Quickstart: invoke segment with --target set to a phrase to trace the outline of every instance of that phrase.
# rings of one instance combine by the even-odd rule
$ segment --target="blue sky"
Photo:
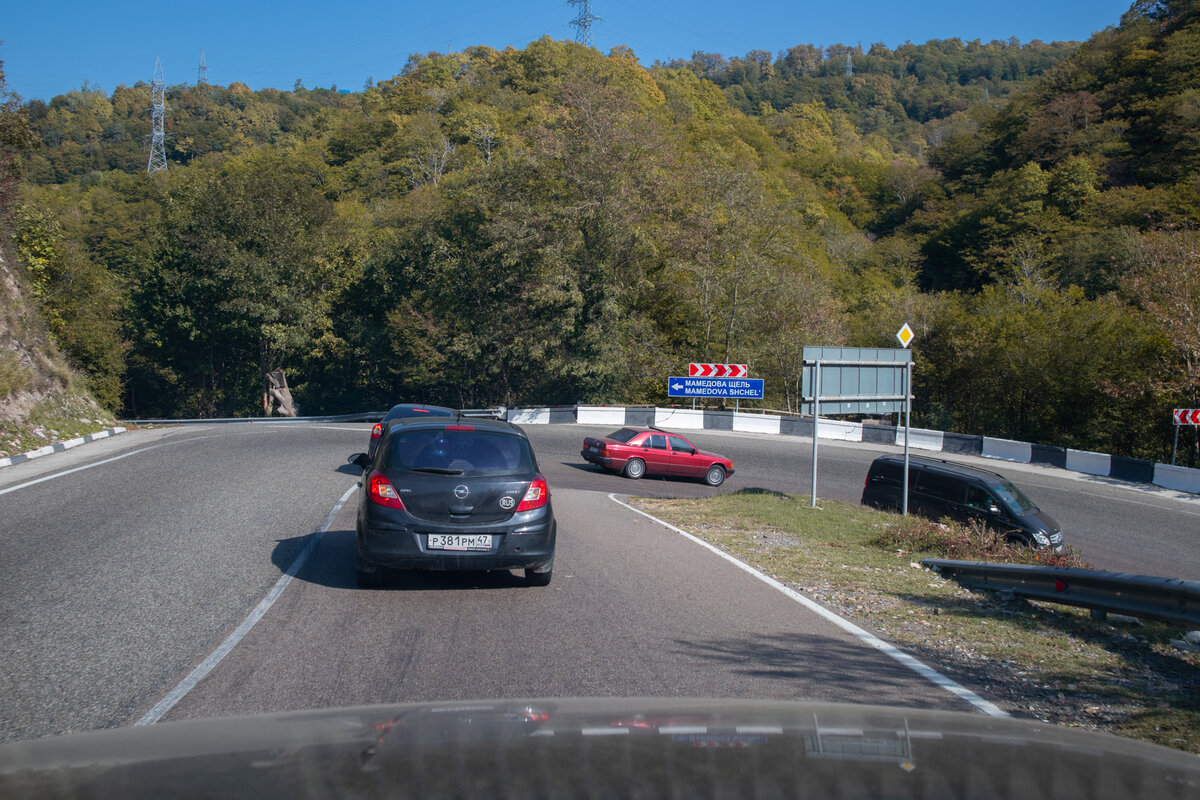
[[[459,50],[474,44],[523,47],[544,34],[556,39],[573,39],[575,9],[562,0],[461,0],[457,4],[354,2],[339,4],[294,0],[290,2],[104,2],[5,0],[0,5],[0,50],[10,89],[25,98],[47,99],[87,83],[110,91],[119,85],[151,80],[156,57],[161,58],[167,85],[195,82],[202,48],[205,52],[209,83],[225,85],[238,80],[256,88],[290,89],[298,78],[308,87],[362,88],[367,78],[381,79],[396,75],[412,52]],[[936,38],[1078,40],[1117,22],[1131,0],[940,0],[897,2],[878,0],[746,0],[742,2],[593,0],[595,45],[604,52],[621,43],[632,47],[644,64],[690,55],[695,49],[737,56],[755,48],[776,52],[797,44],[917,43]]]

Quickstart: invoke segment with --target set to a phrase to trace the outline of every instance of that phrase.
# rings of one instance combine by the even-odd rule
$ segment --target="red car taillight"
[[[380,438],[382,434],[382,423],[376,423],[373,427],[371,433],[371,438],[374,439]]]
[[[396,490],[384,475],[378,471],[372,471],[368,477],[368,495],[373,502],[384,506],[401,510],[406,510]]]
[[[539,473],[531,483],[524,497],[515,510],[519,512],[537,509],[546,505],[549,500],[549,493],[547,483],[542,475]]]

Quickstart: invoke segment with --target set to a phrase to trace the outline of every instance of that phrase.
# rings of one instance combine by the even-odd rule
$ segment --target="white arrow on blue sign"
[[[667,389],[669,397],[706,397],[752,399],[763,399],[763,379],[700,377],[669,377]]]

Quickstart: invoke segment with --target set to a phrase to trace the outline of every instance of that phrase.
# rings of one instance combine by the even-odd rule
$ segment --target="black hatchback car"
[[[393,420],[407,418],[418,419],[430,417],[450,417],[455,415],[455,411],[451,408],[418,404],[396,404],[385,414],[380,423],[376,423],[372,428],[368,451],[368,456],[373,458],[384,431]]]
[[[964,522],[976,519],[1007,535],[1009,539],[1034,548],[1048,547],[1057,550],[1062,548],[1062,531],[1057,522],[1033,503],[1020,489],[998,473],[953,462],[910,456],[909,485],[909,510],[934,519],[946,517]],[[861,504],[900,510],[903,493],[903,456],[886,454],[873,461],[864,483]]]
[[[378,586],[385,568],[443,570],[523,570],[527,584],[545,587],[551,580],[556,541],[556,526],[548,488],[526,434],[519,427],[500,420],[458,417],[398,420],[387,427],[374,458],[361,453],[351,459],[364,469],[356,525],[356,567],[359,586]]]

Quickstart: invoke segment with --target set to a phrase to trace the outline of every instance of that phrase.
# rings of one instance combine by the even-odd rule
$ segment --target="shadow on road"
[[[870,686],[870,702],[900,705],[912,708],[962,709],[966,705],[926,684],[928,691],[914,693],[914,685],[925,684],[914,672],[874,650],[857,643],[815,634],[780,633],[776,634],[758,634],[750,637],[698,640],[676,640],[675,653],[686,658],[710,664],[750,678],[784,681],[803,688],[806,699],[846,701],[845,692],[832,689],[827,698],[813,693],[814,687]]]
[[[272,561],[281,573],[286,572],[312,536],[321,536],[320,540],[298,573],[296,579],[332,588],[358,590],[354,566],[355,533],[353,529],[332,529],[322,534],[315,534],[278,541],[272,555]],[[381,591],[447,591],[472,589],[493,590],[526,586],[523,577],[509,571],[477,572],[427,571],[413,570],[387,570]]]

